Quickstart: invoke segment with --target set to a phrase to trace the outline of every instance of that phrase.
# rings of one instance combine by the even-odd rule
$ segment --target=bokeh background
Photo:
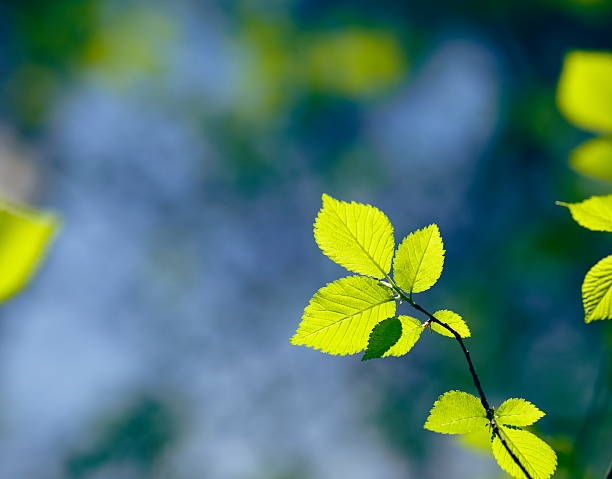
[[[433,221],[440,225],[447,249],[445,271],[437,287],[419,297],[426,308],[450,308],[464,315],[474,333],[469,345],[486,390],[496,405],[508,397],[525,397],[548,413],[536,429],[559,453],[558,478],[604,478],[610,459],[610,329],[603,321],[584,325],[579,288],[585,272],[610,249],[609,237],[579,228],[556,200],[572,201],[610,192],[610,186],[582,177],[567,166],[568,151],[590,136],[564,120],[554,101],[564,55],[572,49],[612,49],[612,2],[604,0],[424,1],[200,1],[25,0],[0,2],[0,196],[57,212],[64,224],[34,282],[0,309],[0,479],[242,479],[505,478],[491,457],[477,448],[421,428],[436,396],[452,388],[475,392],[458,346],[447,338],[426,334],[407,357],[361,363],[358,357],[335,357],[288,344],[310,297],[321,285],[345,274],[318,250],[311,231],[323,191],[340,199],[374,203],[386,212],[396,227],[396,239]]]

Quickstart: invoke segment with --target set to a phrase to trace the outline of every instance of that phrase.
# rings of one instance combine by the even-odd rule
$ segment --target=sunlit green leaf
[[[448,434],[459,434],[466,433],[486,427],[489,422],[486,416],[486,412],[480,400],[476,397],[470,394],[460,391],[451,391],[444,394],[435,402],[424,427],[429,430],[436,432]]]
[[[612,132],[612,81],[612,54],[603,52],[575,51],[568,54],[565,59],[557,93],[557,100],[560,109],[569,120],[579,127],[589,130],[601,132]]]
[[[586,275],[582,287],[582,296],[585,313],[585,322],[588,323],[594,320],[612,319],[612,254],[601,260],[594,266],[589,271]]]
[[[570,211],[574,220],[582,226],[588,229],[596,231],[612,231],[612,195],[594,196],[588,199],[578,203],[572,203],[556,202],[562,206],[566,206]]]
[[[409,352],[414,345],[418,340],[423,330],[423,325],[419,320],[409,316],[400,315],[398,318],[402,324],[402,335],[395,345],[390,348],[384,355],[384,357],[389,356],[401,356]]]
[[[47,247],[58,225],[57,217],[49,213],[41,213],[4,202],[0,202],[0,301],[4,301],[22,289],[32,276],[44,255]]]
[[[547,479],[552,476],[555,471],[557,463],[556,454],[548,444],[533,434],[525,430],[515,429],[500,426],[500,431],[505,440],[510,448],[525,468],[534,479]],[[519,479],[527,478],[526,476],[514,461],[497,436],[493,439],[492,448],[492,452],[500,467],[513,477]]]
[[[305,310],[299,328],[291,340],[291,344],[308,346],[327,353],[339,355],[352,354],[367,348],[369,335],[375,325],[384,319],[394,316],[396,307],[391,290],[372,278],[360,276],[350,276],[331,283],[320,289],[314,296]]]
[[[433,224],[425,228],[416,231],[407,236],[398,247],[394,263],[394,279],[401,288],[410,293],[416,293],[424,291],[434,285],[440,276],[443,268],[444,256],[443,242],[437,225]]]
[[[495,416],[497,423],[502,425],[523,426],[527,426],[536,422],[546,414],[544,413],[531,403],[523,399],[517,398],[512,398],[505,401],[495,412]]]
[[[573,169],[586,176],[599,180],[612,182],[612,138],[606,137],[598,137],[585,142],[573,150],[570,157],[570,164]]]
[[[393,346],[397,343],[402,334],[402,322],[396,317],[390,317],[375,325],[370,334],[367,348],[362,358],[363,361],[381,357]]]
[[[394,247],[393,228],[389,220],[384,213],[372,206],[353,202],[349,203],[340,201],[323,194],[323,206],[316,219],[314,227],[315,240],[323,252],[334,261],[350,271],[378,278],[384,278],[390,271]]]
[[[435,312],[434,317],[446,324],[456,331],[461,337],[470,337],[471,334],[468,326],[459,314],[446,310]],[[440,334],[449,337],[455,337],[451,332],[442,326],[432,321],[431,325],[431,329]]]

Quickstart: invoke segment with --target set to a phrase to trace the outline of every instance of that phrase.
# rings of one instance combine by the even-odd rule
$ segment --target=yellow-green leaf
[[[394,247],[393,228],[388,218],[383,212],[372,206],[353,202],[349,203],[340,201],[324,194],[322,198],[323,205],[315,221],[314,230],[315,239],[324,254],[340,265],[353,272],[378,278],[384,278],[390,271]]]
[[[291,340],[291,344],[308,346],[330,354],[343,355],[356,353],[367,347],[369,335],[375,325],[381,321],[394,315],[396,307],[391,290],[372,278],[360,276],[350,276],[333,282],[320,289],[314,296],[305,310],[299,328]]]
[[[402,321],[396,317],[390,317],[375,325],[370,334],[368,342],[367,348],[362,358],[363,361],[382,357],[392,346],[396,344],[402,334]]]
[[[406,236],[398,248],[394,262],[394,279],[401,288],[410,293],[418,293],[426,290],[435,284],[442,272],[444,259],[444,251],[442,239],[437,225],[433,224]]]
[[[25,286],[37,268],[58,225],[58,220],[53,214],[36,212],[27,208],[14,205],[4,202],[0,202],[0,301],[5,301]]]
[[[480,400],[476,397],[470,394],[460,391],[451,391],[441,395],[435,403],[423,428],[436,432],[447,434],[459,434],[468,433],[480,429],[485,428],[489,422],[486,416],[486,412]]]
[[[544,413],[531,403],[523,399],[517,398],[510,398],[503,403],[495,412],[495,417],[498,424],[516,426],[527,426],[536,422],[546,414]]]
[[[458,314],[448,310],[442,310],[434,313],[434,317],[452,328],[462,337],[470,337],[471,334],[468,326],[462,318]],[[434,322],[430,323],[432,330],[442,335],[449,337],[455,337],[452,333],[442,326]]]
[[[570,164],[573,169],[582,174],[591,178],[608,182],[612,182],[612,138],[608,137],[598,137],[585,142],[573,150],[570,157]]]
[[[400,315],[398,318],[402,324],[402,334],[399,340],[385,353],[383,357],[392,356],[401,356],[409,352],[420,337],[423,330],[423,325],[419,320],[409,316]]]
[[[568,54],[565,58],[557,94],[558,105],[562,113],[574,124],[584,129],[600,132],[612,132],[612,71],[612,54],[603,52],[575,51]]]
[[[556,454],[548,444],[533,434],[527,431],[518,429],[511,429],[503,426],[499,426],[500,431],[505,440],[510,448],[529,473],[535,479],[547,479],[553,475],[556,469],[557,461]],[[500,467],[514,478],[523,479],[527,477],[514,461],[497,436],[495,436],[492,445],[492,452]]]
[[[586,275],[582,287],[582,296],[585,313],[585,322],[588,323],[594,320],[612,319],[612,254],[602,259],[594,266],[589,271]]]
[[[596,231],[612,231],[612,195],[594,196],[588,199],[578,203],[571,203],[557,202],[560,206],[565,206],[569,209],[574,220],[582,226],[588,229]]]

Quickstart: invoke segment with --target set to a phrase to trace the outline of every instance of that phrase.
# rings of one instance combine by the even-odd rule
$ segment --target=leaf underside
[[[314,226],[314,234],[316,242],[325,255],[348,270],[357,273],[378,278],[383,278],[390,272],[394,248],[393,228],[387,216],[380,210],[372,206],[354,202],[350,203],[339,201],[327,195],[323,195],[323,205],[316,219]]]
[[[370,332],[378,322],[395,315],[396,304],[390,289],[379,284],[377,280],[361,276],[350,276],[333,282],[320,289],[314,296],[305,310],[296,334],[291,339],[291,344],[308,346],[328,353],[338,355],[354,354],[366,348]]]
[[[0,302],[6,300],[21,290],[28,282],[40,263],[53,236],[59,225],[59,221],[54,215],[47,213],[41,213],[4,202],[0,202]]]
[[[594,320],[612,319],[612,254],[602,259],[594,266],[589,271],[586,275],[582,287],[582,296],[585,313],[585,322],[588,323]]]
[[[499,426],[500,432],[510,448],[522,464],[534,479],[547,479],[552,476],[556,468],[557,462],[556,454],[548,444],[530,432],[520,429],[513,429],[503,426]],[[497,436],[495,436],[492,445],[492,451],[495,458],[501,468],[514,478],[521,479],[527,478],[526,476],[514,461]]]
[[[362,358],[363,361],[381,357],[393,346],[397,343],[402,334],[402,322],[396,317],[390,317],[375,325],[370,334],[367,348]]]
[[[480,400],[476,397],[470,394],[460,391],[451,391],[440,396],[434,405],[424,426],[424,428],[436,432],[447,434],[459,434],[468,433],[480,429],[485,428],[489,422],[486,416],[486,412]]]
[[[444,260],[444,251],[442,239],[437,225],[433,224],[406,236],[398,248],[393,265],[394,271],[394,279],[401,288],[410,293],[417,293],[427,290],[436,283],[442,272]]]

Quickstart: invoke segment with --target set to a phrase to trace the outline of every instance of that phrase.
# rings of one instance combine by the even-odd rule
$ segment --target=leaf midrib
[[[378,263],[369,253],[365,248],[359,241],[357,237],[353,233],[346,223],[346,222],[338,213],[336,208],[334,207],[332,211],[340,221],[346,229],[355,242],[364,253],[372,262],[379,270],[382,274],[382,277],[387,277],[387,273],[384,270]]]

